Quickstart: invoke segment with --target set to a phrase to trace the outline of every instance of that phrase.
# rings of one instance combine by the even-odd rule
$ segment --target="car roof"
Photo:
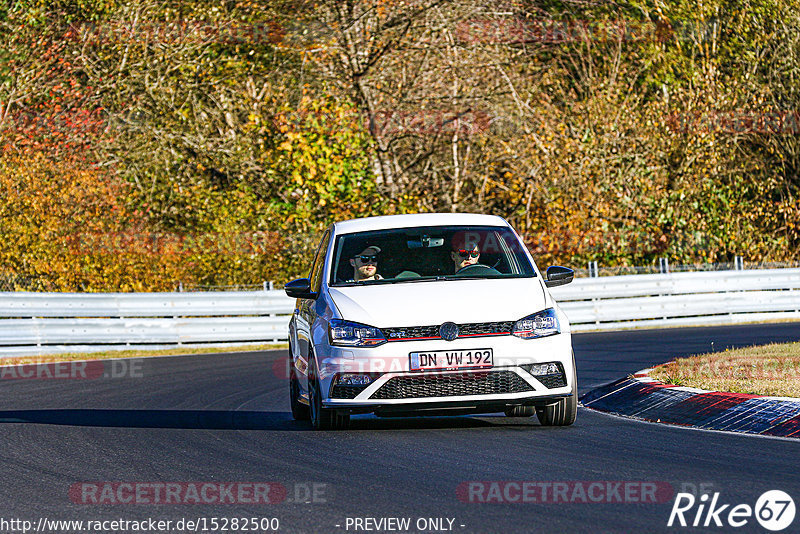
[[[369,217],[338,222],[334,224],[334,230],[336,234],[344,234],[384,229],[451,225],[456,226],[510,226],[502,217],[492,215],[463,213],[428,213],[426,214],[410,214]]]

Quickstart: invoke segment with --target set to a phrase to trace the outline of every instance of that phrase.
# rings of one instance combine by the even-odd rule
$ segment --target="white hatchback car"
[[[290,358],[290,402],[295,419],[310,419],[316,429],[342,429],[348,427],[351,414],[373,413],[379,416],[435,415],[502,412],[509,416],[537,416],[542,425],[570,425],[575,421],[577,406],[576,373],[568,320],[546,288],[571,282],[574,271],[563,267],[549,267],[544,279],[518,235],[502,217],[472,214],[423,214],[375,217],[335,223],[323,234],[309,276],[286,284],[285,293],[298,300],[289,324]]]

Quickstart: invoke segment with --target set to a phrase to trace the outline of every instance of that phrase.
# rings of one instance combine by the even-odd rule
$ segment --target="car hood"
[[[516,320],[543,309],[548,301],[539,278],[427,281],[329,288],[330,296],[344,319],[379,327],[393,327],[435,325],[448,321],[459,323],[506,321]]]

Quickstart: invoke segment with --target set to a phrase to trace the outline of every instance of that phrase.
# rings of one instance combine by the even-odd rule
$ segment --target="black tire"
[[[536,411],[534,406],[515,406],[506,409],[504,413],[508,417],[530,417],[534,415]]]
[[[299,421],[306,421],[310,420],[310,411],[308,406],[299,401],[300,392],[299,389],[299,383],[292,358],[290,356],[289,390],[291,410],[293,418]]]
[[[556,403],[543,407],[537,408],[536,413],[541,425],[546,426],[567,426],[571,425],[575,422],[577,414],[577,383],[574,360],[573,354],[573,384],[571,396],[560,400]]]
[[[316,430],[345,430],[349,428],[350,420],[350,414],[337,412],[336,410],[322,407],[322,396],[319,381],[317,377],[317,370],[314,356],[310,356],[309,377],[309,385],[310,417],[312,425]]]

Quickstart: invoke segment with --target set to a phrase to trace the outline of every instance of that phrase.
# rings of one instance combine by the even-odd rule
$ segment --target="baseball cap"
[[[381,252],[381,250],[379,247],[372,245],[368,245],[359,252],[355,254],[353,256],[360,255],[377,254]]]

